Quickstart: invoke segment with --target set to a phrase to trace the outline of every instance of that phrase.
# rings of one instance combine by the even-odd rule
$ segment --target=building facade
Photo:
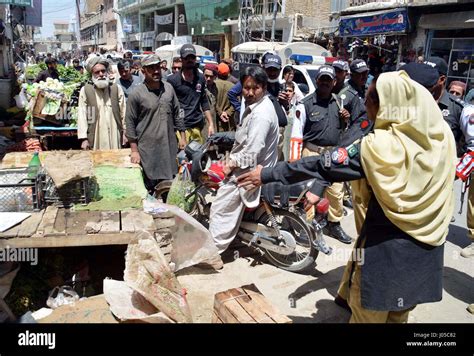
[[[78,47],[76,36],[75,32],[71,28],[70,22],[64,21],[56,21],[53,23],[54,29],[54,41],[52,45],[52,49],[53,49],[52,53],[56,55],[60,54],[62,52],[66,52],[75,51]]]
[[[119,14],[119,22],[122,28],[122,32],[119,36],[119,40],[126,49],[142,51],[153,51],[157,48],[164,45],[182,41],[187,41],[188,29],[185,10],[185,0],[118,0],[117,5],[117,11]]]
[[[80,24],[81,48],[84,52],[95,52],[99,51],[99,48],[106,45],[105,27],[104,18],[104,6],[102,1],[87,0],[84,7],[84,11],[81,15]]]

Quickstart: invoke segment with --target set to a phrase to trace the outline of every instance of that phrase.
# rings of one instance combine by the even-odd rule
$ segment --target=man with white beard
[[[78,110],[78,139],[82,141],[81,148],[85,150],[89,149],[98,150],[120,149],[123,140],[125,113],[125,97],[122,88],[114,84],[110,81],[108,71],[109,63],[105,58],[98,56],[94,56],[88,60],[86,67],[92,76],[92,84],[86,84],[80,91]]]

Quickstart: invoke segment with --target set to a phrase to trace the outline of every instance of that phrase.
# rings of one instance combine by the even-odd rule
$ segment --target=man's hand
[[[179,143],[179,148],[180,150],[184,150],[187,144],[186,139],[184,138],[180,138]]]
[[[278,96],[278,100],[281,105],[287,110],[288,109],[290,104],[289,99],[289,97],[287,93],[285,92],[279,92]]]
[[[210,126],[209,124],[208,133],[208,137],[212,136],[215,132],[215,130],[213,124],[211,124]]]
[[[88,140],[86,139],[82,141],[81,145],[81,149],[84,150],[88,150],[90,149],[90,145]]]
[[[306,196],[306,199],[304,203],[304,208],[306,212],[320,200],[320,197],[308,191],[305,196]]]
[[[340,110],[339,113],[340,118],[341,118],[346,122],[348,122],[350,118],[350,114],[348,110],[344,108]]]
[[[262,185],[261,176],[261,172],[264,166],[258,165],[256,169],[247,173],[245,173],[241,175],[237,178],[239,184],[238,185],[239,187],[243,187],[247,190],[251,190]]]
[[[225,177],[228,177],[231,173],[234,167],[232,164],[232,161],[223,160],[223,172],[225,175]]]
[[[136,164],[140,164],[141,160],[140,157],[139,152],[133,151],[131,153],[131,163]]]
[[[229,117],[227,113],[228,112],[223,111],[221,115],[220,114],[220,119],[221,121],[226,123],[229,122]]]
[[[128,142],[128,138],[124,135],[126,134],[124,132],[122,139],[122,144],[123,146],[127,145],[129,141]]]

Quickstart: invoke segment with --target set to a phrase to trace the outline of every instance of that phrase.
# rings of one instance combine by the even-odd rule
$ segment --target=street
[[[311,275],[302,275],[289,272],[276,268],[245,247],[239,250],[240,258],[233,260],[233,252],[224,256],[224,268],[218,271],[190,268],[178,274],[178,280],[188,291],[188,299],[193,315],[194,322],[210,322],[212,314],[215,293],[252,283],[256,285],[272,304],[296,323],[347,323],[351,315],[333,302],[348,257],[353,245],[345,245],[334,239],[327,237],[327,241],[333,248],[333,254],[329,256],[320,253],[317,259],[317,267]],[[467,200],[465,201],[462,215],[459,214],[461,184],[458,180],[455,185],[455,221],[451,226],[445,247],[444,282],[443,298],[440,302],[420,305],[416,307],[409,317],[409,323],[474,323],[474,316],[466,310],[467,306],[474,301],[474,259],[467,259],[460,256],[460,250],[469,244],[469,240],[466,236],[466,218]],[[342,226],[349,235],[355,238],[355,228],[352,211],[342,220]]]

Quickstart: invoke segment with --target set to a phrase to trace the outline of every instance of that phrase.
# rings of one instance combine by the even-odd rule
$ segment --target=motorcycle
[[[236,239],[257,251],[274,265],[285,270],[302,273],[314,269],[316,259],[320,251],[326,254],[331,254],[332,250],[325,242],[322,231],[330,202],[326,199],[321,199],[315,207],[314,217],[308,223],[304,207],[305,195],[311,186],[311,182],[286,186],[279,183],[271,183],[262,187],[262,194],[259,205],[255,208],[246,208],[239,229]],[[226,179],[220,160],[225,152],[229,152],[233,144],[233,135],[229,133],[220,133],[212,135],[202,146],[196,140],[187,145],[183,154],[177,155],[181,165],[185,166],[191,173],[191,178],[195,185],[195,189],[187,193],[186,200],[193,198],[195,202],[190,214],[205,226],[209,224],[210,206],[219,188]],[[167,195],[171,187],[172,181],[163,181],[155,187],[155,198],[166,202]]]

